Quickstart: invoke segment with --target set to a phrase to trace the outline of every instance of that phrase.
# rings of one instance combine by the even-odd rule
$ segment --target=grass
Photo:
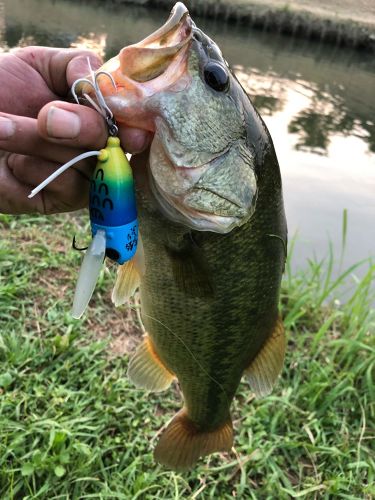
[[[117,310],[109,303],[114,269],[103,272],[88,314],[84,320],[76,321],[68,315],[81,256],[70,249],[71,238],[76,232],[79,245],[87,235],[86,216],[63,215],[54,217],[0,217],[0,498],[5,499],[222,499],[242,498],[259,499],[320,498],[369,499],[374,496],[374,416],[375,412],[374,353],[375,314],[371,306],[371,285],[375,277],[375,266],[367,264],[368,272],[360,281],[354,282],[355,266],[337,278],[333,277],[333,253],[327,263],[311,261],[304,272],[293,274],[289,264],[284,282],[281,304],[287,330],[288,346],[285,370],[271,397],[256,402],[246,383],[241,384],[233,409],[236,453],[215,455],[203,460],[193,472],[184,474],[169,472],[153,462],[152,451],[156,433],[181,405],[177,388],[158,395],[148,394],[133,387],[126,378],[127,352],[136,342],[141,332],[134,311]],[[345,305],[332,300],[339,286],[349,286]]]

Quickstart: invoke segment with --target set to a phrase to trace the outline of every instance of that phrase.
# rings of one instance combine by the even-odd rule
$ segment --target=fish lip
[[[163,26],[162,26],[149,35],[140,42],[136,44],[137,46],[148,47],[155,43],[159,41],[159,45],[160,47],[160,42],[165,36],[176,28],[179,24],[183,25],[183,17],[189,18],[188,23],[192,29],[193,22],[190,18],[188,8],[181,2],[177,2],[172,9],[169,17]]]

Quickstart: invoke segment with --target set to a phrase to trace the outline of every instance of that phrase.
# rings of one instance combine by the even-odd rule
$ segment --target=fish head
[[[122,49],[118,56],[108,61],[100,70],[111,74],[116,84],[115,89],[103,75],[98,78],[99,86],[118,123],[153,131],[154,135],[149,156],[149,180],[152,193],[159,207],[168,218],[196,230],[226,233],[248,221],[254,211],[257,197],[257,181],[254,164],[254,156],[248,140],[248,125],[246,121],[246,94],[231,71],[218,46],[194,24],[184,4],[178,2],[165,25],[140,42]]]

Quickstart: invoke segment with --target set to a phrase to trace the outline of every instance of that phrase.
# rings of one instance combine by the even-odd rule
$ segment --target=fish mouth
[[[191,80],[187,74],[188,52],[193,33],[193,24],[186,6],[179,1],[173,8],[168,19],[164,25],[138,43],[123,48],[117,56],[109,60],[100,68],[99,73],[103,71],[111,74],[116,85],[116,89],[105,75],[98,75],[98,84],[107,104],[113,112],[117,121],[131,127],[136,127],[154,131],[154,125],[149,118],[150,111],[146,109],[149,97],[166,89],[183,90]],[[90,94],[91,90],[87,87],[81,87],[81,91]]]
[[[187,9],[184,4],[178,2],[172,10],[170,16],[164,25],[139,43],[123,48],[119,55],[122,74],[137,82],[146,82],[154,79],[164,73],[175,57],[188,43],[192,34],[192,22]]]

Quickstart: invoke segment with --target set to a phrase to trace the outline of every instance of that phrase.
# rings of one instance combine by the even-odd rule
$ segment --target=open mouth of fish
[[[116,84],[116,90],[105,76],[99,77],[98,82],[107,103],[113,111],[117,121],[130,126],[155,131],[155,126],[152,115],[145,105],[150,97],[162,91],[170,90],[182,90],[188,82],[187,74],[187,56],[193,33],[193,23],[185,6],[179,2],[174,7],[169,18],[165,24],[140,42],[123,48],[118,55],[104,64],[101,69],[111,74]]]

